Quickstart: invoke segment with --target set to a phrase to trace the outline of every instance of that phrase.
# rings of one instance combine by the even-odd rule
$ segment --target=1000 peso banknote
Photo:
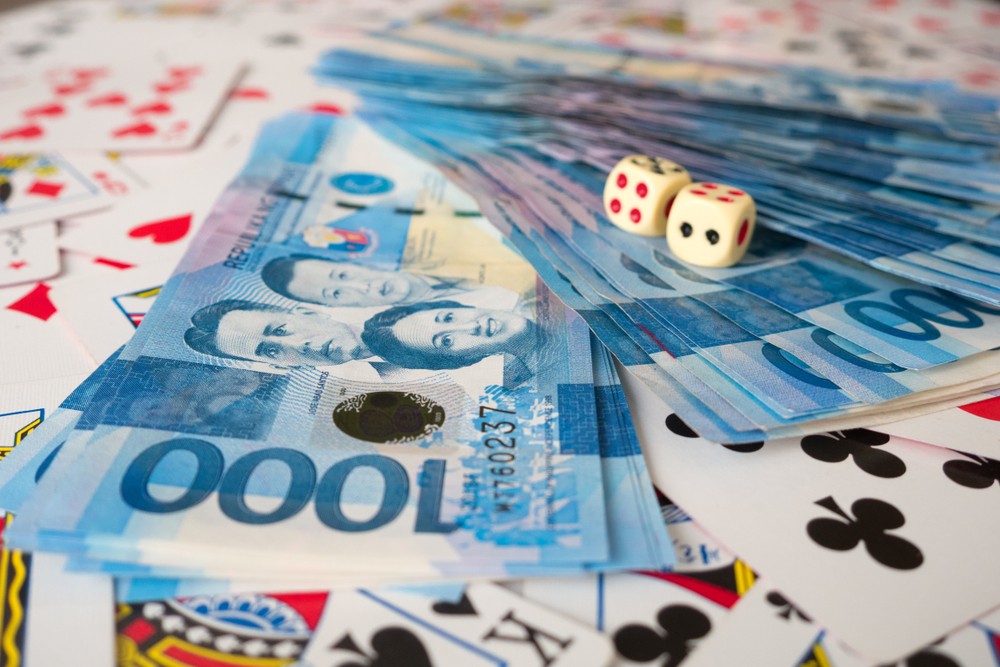
[[[268,125],[245,172],[221,198],[202,235],[164,290],[136,336],[109,370],[6,538],[10,544],[121,562],[259,575],[389,571],[406,574],[503,573],[505,565],[579,565],[609,558],[588,328],[490,228],[475,225],[473,204],[431,169],[390,145],[357,122],[298,114]]]

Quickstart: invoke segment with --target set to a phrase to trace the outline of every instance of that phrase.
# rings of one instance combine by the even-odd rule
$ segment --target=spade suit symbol
[[[804,452],[814,459],[831,463],[841,462],[851,456],[858,467],[865,472],[874,476],[885,478],[894,478],[902,476],[906,471],[905,462],[890,452],[873,449],[889,442],[890,436],[881,433],[859,428],[819,435],[808,436],[802,439],[801,446]]]
[[[703,613],[692,607],[685,605],[670,605],[660,609],[657,615],[658,630],[639,624],[630,624],[618,629],[613,638],[616,649],[621,656],[636,662],[650,662],[665,657],[658,667],[675,667],[685,659],[693,647],[692,642],[707,635],[711,629],[711,622]]]
[[[354,652],[360,656],[364,661],[352,661],[340,664],[336,667],[432,667],[432,663],[423,644],[418,637],[408,630],[400,627],[388,627],[376,631],[371,639],[371,646],[374,656],[367,655],[357,644],[349,632],[330,648]]]
[[[819,545],[832,550],[849,551],[863,541],[869,554],[878,562],[893,569],[910,570],[919,567],[923,562],[923,554],[916,545],[887,531],[899,528],[905,524],[905,517],[896,507],[883,501],[870,498],[861,498],[851,505],[852,518],[840,508],[831,495],[814,503],[842,516],[847,522],[829,518],[815,518],[807,524],[807,534]]]
[[[452,602],[444,600],[436,602],[432,606],[433,611],[437,613],[449,615],[478,615],[473,605],[465,593],[463,592],[461,599],[457,602]]]

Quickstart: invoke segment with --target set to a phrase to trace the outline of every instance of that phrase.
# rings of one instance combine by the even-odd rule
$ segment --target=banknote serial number
[[[515,415],[515,412],[487,406],[479,406],[479,417],[485,420],[480,425],[480,432],[491,434],[484,441],[484,446],[490,451],[487,455],[487,459],[492,465],[486,469],[493,478],[490,484],[492,488],[495,512],[500,513],[510,512],[513,508],[512,503],[520,484],[503,478],[515,475],[516,471],[514,466],[517,456],[515,432],[518,428],[515,422],[506,420],[502,415]]]

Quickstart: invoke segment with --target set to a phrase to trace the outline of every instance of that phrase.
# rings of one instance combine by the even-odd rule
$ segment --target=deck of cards
[[[1000,538],[1000,152],[1000,7],[986,0],[646,2],[219,0],[42,0],[0,13],[0,664],[10,665],[340,667],[559,666],[1000,667]]]

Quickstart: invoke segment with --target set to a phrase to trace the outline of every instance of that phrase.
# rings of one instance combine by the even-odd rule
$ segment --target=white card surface
[[[64,555],[31,553],[26,567],[30,580],[27,584],[27,602],[24,620],[24,643],[23,658],[25,667],[43,667],[47,665],[75,665],[81,667],[105,667],[115,663],[114,608],[112,577],[101,575],[68,573],[63,570]],[[11,554],[16,563],[18,552],[4,552],[4,556]],[[21,554],[20,562],[24,565],[26,554]]]
[[[21,228],[0,230],[0,286],[12,285],[27,282],[40,280],[51,277],[60,271],[60,261],[58,248],[56,244],[56,223],[52,221]]]
[[[197,144],[243,73],[242,66],[225,60],[177,59],[136,54],[128,58],[98,58],[69,65],[46,65],[19,77],[18,85],[0,91],[0,151],[68,150],[75,149],[127,151],[170,150],[189,148]]]
[[[992,487],[991,467],[946,449],[904,441],[884,440],[880,433],[845,441],[844,434],[769,441],[757,448],[721,446],[671,432],[664,421],[673,412],[627,373],[622,379],[654,482],[821,625],[864,656],[877,661],[891,661],[950,632],[991,609],[1000,597],[1000,579],[979,576],[990,569],[1000,551],[1000,539],[993,528],[1000,519],[1000,498]],[[927,600],[934,600],[933,613],[928,613]]]
[[[172,265],[163,264],[127,269],[60,284],[49,293],[50,298],[76,336],[94,359],[102,361],[130,339],[173,269]]]
[[[58,314],[48,297],[50,286],[45,283],[36,283],[0,289],[0,365],[3,384],[15,384],[89,372],[96,366]]]
[[[1000,396],[919,417],[877,427],[874,430],[900,437],[996,459],[1000,459]]]

